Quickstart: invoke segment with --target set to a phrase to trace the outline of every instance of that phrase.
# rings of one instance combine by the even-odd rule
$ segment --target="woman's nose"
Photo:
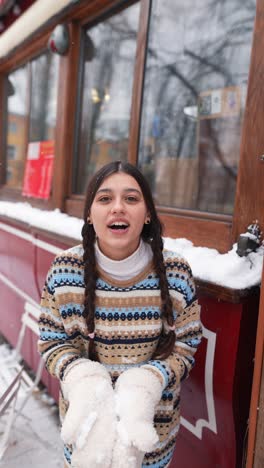
[[[113,204],[111,210],[111,211],[115,213],[116,212],[124,212],[125,209],[124,204],[121,198],[115,198],[117,199],[113,200]]]

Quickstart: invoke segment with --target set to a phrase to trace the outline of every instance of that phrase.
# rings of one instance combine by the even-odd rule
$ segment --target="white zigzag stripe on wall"
[[[186,420],[184,417],[181,417],[181,424],[188,430],[194,434],[197,438],[202,439],[202,428],[209,428],[212,432],[217,433],[217,428],[215,410],[215,406],[213,394],[213,370],[215,350],[216,340],[216,333],[215,333],[204,327],[203,328],[203,337],[207,339],[206,359],[205,364],[205,394],[206,404],[208,415],[208,419],[198,419],[195,424],[195,425]]]

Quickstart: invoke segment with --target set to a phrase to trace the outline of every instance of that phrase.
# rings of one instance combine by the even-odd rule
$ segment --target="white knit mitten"
[[[118,436],[126,447],[131,445],[135,447],[140,451],[144,453],[151,451],[158,441],[158,436],[154,426],[154,420],[155,408],[160,400],[162,393],[162,385],[159,379],[149,370],[142,368],[134,368],[123,372],[117,381],[115,390],[116,396],[116,413],[119,419],[117,426],[117,430]]]
[[[117,434],[117,438],[114,446],[112,462],[111,468],[142,468],[142,461],[144,457],[144,452],[139,451],[138,449],[130,444],[129,446],[124,444],[120,437]]]
[[[71,367],[62,383],[62,391],[65,399],[69,401],[69,406],[62,426],[61,435],[64,442],[73,446],[72,463],[73,468],[85,468],[89,467],[98,468],[111,468],[113,447],[116,435],[116,416],[114,410],[114,393],[110,376],[106,370],[101,364],[84,359]]]

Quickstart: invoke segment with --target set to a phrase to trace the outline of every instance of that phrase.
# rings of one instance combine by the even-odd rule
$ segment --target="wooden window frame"
[[[264,162],[259,158],[264,152],[264,133],[262,129],[262,120],[261,110],[264,106],[264,91],[261,81],[264,65],[262,42],[264,46],[264,5],[261,0],[257,0],[256,17],[253,38],[246,105],[242,129],[239,169],[233,215],[224,215],[158,206],[158,212],[165,226],[165,235],[173,237],[184,237],[193,241],[194,245],[216,248],[221,252],[228,251],[241,233],[245,231],[248,224],[257,218],[264,231]],[[78,64],[80,47],[81,29],[84,25],[93,23],[107,15],[136,3],[136,0],[126,2],[118,0],[94,0],[88,3],[84,1],[65,9],[34,35],[34,40],[30,39],[6,59],[0,62],[0,102],[3,103],[3,85],[5,75],[45,50],[48,38],[55,24],[59,22],[66,22],[70,25],[71,45],[68,55],[60,57],[59,87],[60,93],[57,111],[56,146],[52,198],[48,201],[29,199],[33,206],[49,209],[57,207],[71,215],[82,217],[84,196],[71,194],[72,168],[74,145],[75,120],[78,80]],[[130,128],[130,143],[128,153],[128,161],[136,164],[139,144],[139,125],[141,113],[144,73],[146,58],[146,48],[148,33],[150,4],[152,0],[140,0],[141,7],[136,56]],[[12,189],[0,187],[0,199],[25,201],[21,194]],[[3,148],[4,127],[3,129],[3,117],[0,127],[0,148]]]
[[[173,237],[191,237],[195,244],[214,248],[217,246],[218,250],[224,252],[228,250],[230,246],[232,221],[232,216],[224,215],[215,215],[211,214],[158,206],[159,215],[165,227],[164,234]],[[133,164],[137,164],[137,157],[139,144],[140,130],[140,123],[143,97],[143,86],[146,57],[147,44],[150,15],[150,0],[141,0],[141,6],[136,53],[134,80],[132,95],[132,102],[130,126],[130,141],[128,151],[128,161]],[[69,194],[63,207],[67,213],[74,216],[82,217],[84,196]],[[83,25],[87,23],[87,19],[80,23]],[[128,4],[134,2],[126,2]]]
[[[0,187],[0,197],[2,200],[17,201],[29,201],[36,207],[44,209],[52,209],[54,206],[51,200],[44,200],[26,197],[22,196],[21,189],[11,188],[4,184],[5,177],[6,163],[5,138],[6,134],[6,127],[7,123],[4,117],[4,113],[2,110],[4,106],[5,94],[5,82],[8,75],[17,69],[25,65],[38,56],[47,51],[47,43],[50,31],[39,37],[32,43],[25,47],[20,51],[10,57],[7,61],[0,65],[0,96],[1,102],[0,107],[1,117],[0,128],[1,126],[0,135],[0,145],[2,150],[0,156],[0,183],[2,184]]]

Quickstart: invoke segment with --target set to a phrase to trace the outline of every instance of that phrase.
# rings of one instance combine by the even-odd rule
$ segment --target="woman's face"
[[[143,226],[146,221],[149,217],[145,201],[140,187],[135,179],[131,176],[125,173],[119,172],[107,177],[98,189],[93,202],[91,206],[89,218],[92,223],[97,236],[98,243],[101,250],[106,256],[114,260],[121,260],[132,254],[138,247]]]

